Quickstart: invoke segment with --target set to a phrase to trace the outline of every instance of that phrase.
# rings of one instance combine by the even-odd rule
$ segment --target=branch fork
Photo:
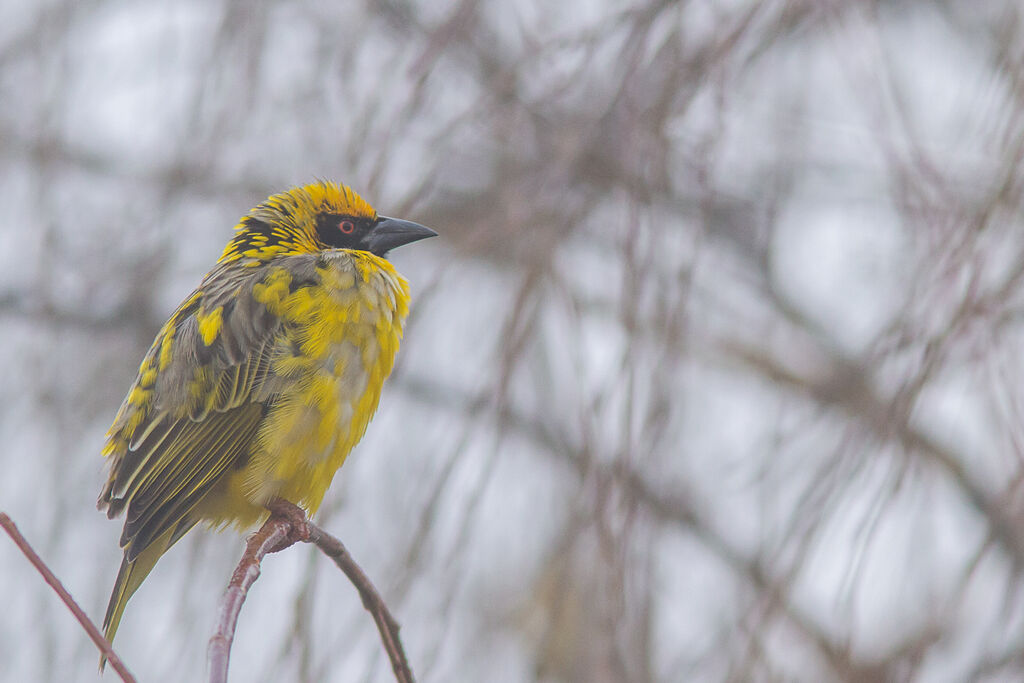
[[[209,642],[207,657],[210,683],[227,683],[231,647],[239,614],[249,589],[259,576],[261,562],[266,555],[283,550],[299,542],[313,543],[343,571],[356,588],[364,606],[372,615],[398,683],[414,683],[414,678],[398,634],[399,626],[377,590],[340,541],[324,531],[307,519],[301,508],[283,499],[274,499],[267,504],[270,516],[260,529],[247,538],[246,548],[221,599],[217,627]]]

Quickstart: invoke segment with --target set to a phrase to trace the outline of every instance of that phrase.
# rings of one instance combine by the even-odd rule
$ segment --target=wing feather
[[[163,533],[177,524],[189,513],[219,480],[222,474],[244,457],[256,433],[263,414],[263,408],[258,404],[250,403],[227,412],[214,414],[202,423],[194,423],[195,429],[185,430],[168,451],[161,456],[160,462],[129,502],[122,540],[130,561]]]
[[[131,561],[170,529],[189,529],[196,520],[191,512],[216,486],[226,472],[246,462],[264,415],[277,397],[276,382],[272,380],[271,361],[284,336],[283,323],[252,296],[253,285],[268,275],[265,268],[241,272],[213,271],[195,293],[177,310],[157,337],[112,428],[108,448],[112,463],[109,480],[99,500],[111,517],[127,509],[121,543]],[[209,343],[203,337],[203,316],[218,309],[221,322],[215,338]],[[138,391],[153,392],[147,401],[133,403],[133,395]],[[146,385],[145,374],[159,367],[157,378]],[[314,273],[311,263],[296,263],[300,271]],[[295,287],[310,283],[305,278],[294,280]]]

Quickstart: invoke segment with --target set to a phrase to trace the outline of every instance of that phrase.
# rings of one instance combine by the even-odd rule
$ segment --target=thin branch
[[[376,624],[396,678],[399,683],[414,683],[414,677],[406,657],[399,635],[400,627],[371,581],[355,561],[341,542],[312,523],[308,523],[310,535],[309,542],[313,543],[341,569],[357,589],[364,606],[371,614]]]
[[[113,668],[125,683],[135,683],[135,678],[94,623],[88,617],[59,580],[20,532],[14,522],[7,514],[0,512],[0,524],[25,556],[43,577],[46,583],[53,589],[79,622]]]
[[[313,543],[342,570],[358,590],[363,604],[375,621],[398,683],[414,683],[414,678],[399,637],[399,626],[371,581],[354,560],[340,541],[307,520],[299,507],[278,498],[267,505],[272,514],[261,528],[248,538],[245,551],[222,598],[217,629],[208,644],[209,683],[227,683],[230,651],[239,614],[249,589],[260,575],[260,565],[265,555],[283,550],[300,541]]]
[[[261,528],[247,539],[245,551],[231,578],[228,586],[221,600],[220,611],[216,631],[209,641],[207,657],[210,683],[226,683],[228,679],[228,671],[230,651],[239,614],[249,589],[260,575],[260,563],[267,554],[283,549],[291,544],[284,545],[288,539],[291,525],[288,520],[272,515]]]

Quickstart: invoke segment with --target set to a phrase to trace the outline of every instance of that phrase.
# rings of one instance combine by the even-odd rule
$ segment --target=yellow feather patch
[[[151,391],[144,389],[140,386],[136,386],[132,390],[128,398],[129,403],[137,406],[141,406],[145,404],[151,394]]]
[[[222,324],[223,307],[218,307],[208,312],[202,310],[197,314],[196,318],[198,325],[199,331],[205,345],[209,346],[216,338],[220,331]]]
[[[321,285],[288,291],[280,285],[285,281],[272,273],[254,295],[284,320],[294,323],[289,341],[296,354],[278,354],[271,363],[274,374],[296,380],[262,422],[253,456],[242,472],[233,475],[227,487],[255,505],[276,494],[304,505],[310,513],[315,511],[339,466],[362,436],[377,406],[383,382],[392,369],[403,320],[397,312],[407,306],[408,286],[387,261],[366,252],[348,252],[352,269],[325,266],[317,270]]]
[[[174,334],[174,328],[170,325],[161,340],[159,362],[159,370],[162,371],[168,367],[172,358],[172,354]]]
[[[269,311],[276,315],[281,315],[283,302],[288,295],[292,277],[290,273],[284,268],[274,268],[261,284],[256,284],[253,288],[253,298],[257,301],[266,305]]]

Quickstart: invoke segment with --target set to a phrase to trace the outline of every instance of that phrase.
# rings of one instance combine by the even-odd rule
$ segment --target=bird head
[[[330,249],[348,249],[366,251],[384,258],[391,249],[438,234],[432,230],[413,222],[378,215],[374,208],[347,186],[326,181],[322,181],[291,189],[272,196],[253,209],[236,225],[236,233],[223,252],[220,262],[248,259],[263,261],[278,255],[308,253]]]

